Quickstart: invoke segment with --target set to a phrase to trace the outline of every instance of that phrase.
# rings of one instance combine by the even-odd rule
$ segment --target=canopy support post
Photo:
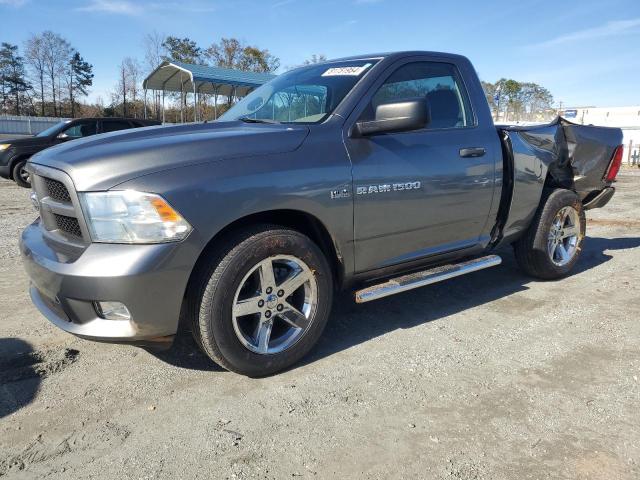
[[[198,122],[198,101],[197,97],[196,84],[194,80],[192,83],[193,87],[194,105],[194,122]]]
[[[164,124],[165,120],[165,91],[167,83],[179,72],[176,71],[167,78],[162,84],[162,121]]]
[[[211,84],[214,86],[214,120],[217,120],[217,108],[218,96],[219,86]]]
[[[147,119],[147,90],[148,89],[144,88],[143,108],[143,118],[146,119]]]
[[[206,99],[206,95],[205,93],[203,97],[202,88],[204,84],[205,83],[201,82],[197,89],[198,105],[198,111],[199,121],[206,121],[206,115],[205,110],[203,107],[203,102],[205,107],[207,104]]]
[[[181,84],[180,107],[180,115],[181,123],[184,123],[184,84],[182,72],[181,70],[180,77]]]

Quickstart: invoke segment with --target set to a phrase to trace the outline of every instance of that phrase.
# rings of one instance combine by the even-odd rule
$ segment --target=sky
[[[329,58],[401,50],[426,50],[456,53],[469,57],[483,80],[493,82],[502,77],[541,84],[551,91],[558,106],[617,106],[640,105],[640,0],[451,0],[447,1],[413,0],[166,0],[0,0],[0,41],[21,45],[31,34],[51,30],[64,36],[94,68],[95,78],[90,100],[102,96],[107,102],[117,80],[117,67],[125,56],[144,59],[143,36],[153,31],[168,35],[191,38],[204,48],[224,37],[235,37],[267,50],[281,59],[282,69],[300,64],[313,54],[324,54]]]

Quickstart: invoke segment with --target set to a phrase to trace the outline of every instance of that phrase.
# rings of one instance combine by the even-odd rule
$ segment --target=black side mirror
[[[375,119],[371,121],[357,122],[353,131],[353,136],[367,136],[382,133],[403,132],[422,129],[428,125],[430,121],[429,107],[426,98],[416,98],[394,103],[382,104],[376,108]]]

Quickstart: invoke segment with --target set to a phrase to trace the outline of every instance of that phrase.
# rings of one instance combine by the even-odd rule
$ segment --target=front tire
[[[534,277],[546,280],[558,279],[568,275],[577,262],[581,252],[586,230],[586,219],[582,204],[578,196],[573,191],[558,189],[550,192],[544,197],[531,225],[525,233],[514,245],[516,259],[521,269],[528,274]]]
[[[226,369],[252,377],[266,376],[285,369],[300,360],[317,342],[327,322],[332,303],[333,285],[330,268],[322,251],[306,236],[296,231],[275,226],[264,225],[241,231],[229,238],[201,272],[195,282],[190,301],[193,331],[197,342],[211,359]]]
[[[27,161],[25,160],[20,160],[16,162],[13,168],[12,175],[14,180],[16,184],[24,188],[30,188],[31,186],[29,173],[25,169]]]

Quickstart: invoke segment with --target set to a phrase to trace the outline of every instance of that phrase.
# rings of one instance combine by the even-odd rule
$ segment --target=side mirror
[[[66,140],[70,138],[66,133],[61,133],[56,136],[56,138],[59,140]]]
[[[357,122],[354,127],[353,136],[367,136],[382,133],[403,132],[422,129],[428,125],[430,121],[429,107],[426,98],[417,98],[394,103],[382,104],[377,107],[375,113],[375,119],[371,121]]]

